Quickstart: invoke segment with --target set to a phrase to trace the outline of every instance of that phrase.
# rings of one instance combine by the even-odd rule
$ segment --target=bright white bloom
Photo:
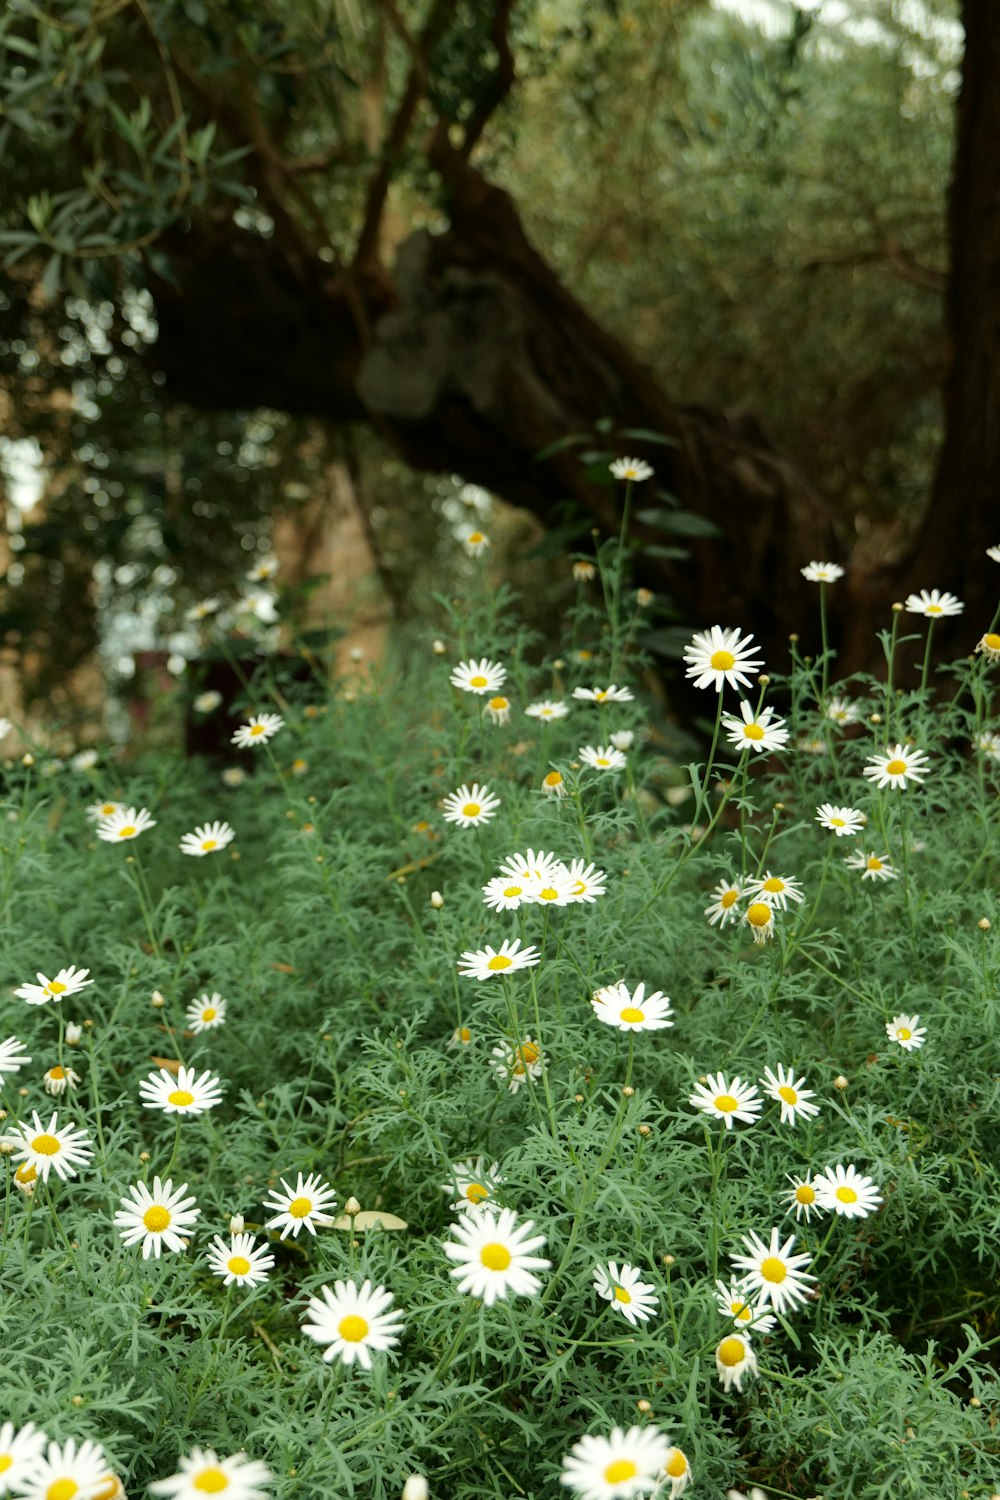
[[[615,984],[598,989],[592,997],[592,1007],[599,1020],[622,1031],[630,1032],[658,1030],[673,1026],[671,1001],[658,990],[646,997],[644,983],[640,982],[632,994],[623,980]]]
[[[228,1246],[218,1234],[214,1238],[207,1258],[213,1274],[223,1278],[223,1285],[255,1286],[266,1281],[269,1272],[275,1264],[275,1259],[265,1244],[255,1249],[255,1236],[250,1233],[232,1233]]]
[[[517,910],[528,898],[528,890],[529,882],[523,877],[500,875],[491,879],[486,886],[482,887],[484,903],[494,911]]]
[[[796,1236],[792,1234],[781,1244],[779,1228],[771,1229],[769,1243],[765,1244],[754,1231],[741,1238],[747,1254],[729,1256],[734,1268],[743,1273],[743,1286],[749,1291],[755,1291],[761,1302],[769,1302],[777,1314],[783,1314],[808,1300],[811,1293],[810,1284],[817,1279],[805,1269],[813,1258],[807,1253],[792,1254]]]
[[[264,625],[272,625],[278,621],[277,594],[270,590],[260,588],[249,590],[237,600],[233,608],[235,614],[249,616]]]
[[[630,1264],[610,1262],[595,1267],[593,1286],[600,1297],[606,1301],[633,1326],[646,1321],[655,1315],[659,1300],[652,1285],[642,1282],[640,1271]]]
[[[515,853],[499,865],[501,874],[521,879],[527,882],[545,883],[551,872],[562,864],[554,852],[536,851],[529,848],[526,855]]]
[[[197,857],[202,857],[225,848],[235,838],[235,832],[227,822],[216,821],[195,828],[194,832],[183,835],[179,848],[184,854]]]
[[[274,554],[267,554],[258,561],[246,572],[245,577],[248,582],[255,583],[263,583],[276,576],[279,569],[279,560]]]
[[[811,1176],[808,1172],[801,1178],[785,1174],[792,1187],[784,1194],[784,1201],[789,1204],[787,1212],[794,1212],[797,1221],[804,1217],[808,1223],[814,1213],[818,1215],[825,1211],[819,1200],[818,1191]]]
[[[753,635],[742,637],[738,629],[726,631],[716,624],[709,631],[696,633],[684,650],[684,659],[687,664],[686,676],[693,680],[696,688],[714,687],[719,693],[727,682],[734,688],[752,686],[751,679],[745,674],[759,672],[763,665],[763,660],[754,658],[752,645]]]
[[[858,851],[845,859],[844,863],[849,868],[862,871],[862,880],[872,880],[885,881],[897,878],[897,873],[892,866],[887,857],[880,857],[873,852],[867,853]]]
[[[986,549],[986,555],[992,560],[1000,563],[1000,545],[995,545]]]
[[[860,707],[846,698],[834,697],[829,700],[825,713],[825,717],[832,722],[843,725],[860,721],[861,715]]]
[[[36,974],[37,984],[26,983],[14,991],[15,996],[24,1000],[30,1005],[41,1005],[51,1001],[58,1002],[94,983],[88,976],[91,971],[87,968],[78,968],[74,964],[59,970],[53,979],[48,979],[41,973]]]
[[[527,706],[524,711],[525,715],[545,721],[550,721],[566,717],[569,711],[568,706],[561,700],[546,700],[537,701]]]
[[[752,1124],[757,1120],[763,1104],[755,1087],[735,1076],[729,1084],[722,1073],[707,1076],[705,1084],[701,1084],[689,1097],[689,1102],[694,1108],[724,1121],[726,1130],[732,1129],[735,1120]]]
[[[715,1354],[717,1372],[723,1384],[723,1388],[727,1393],[734,1385],[738,1392],[742,1392],[742,1381],[745,1375],[755,1375],[757,1371],[757,1360],[748,1340],[741,1334],[731,1333],[718,1344]]]
[[[123,807],[99,823],[97,830],[98,837],[104,841],[116,843],[134,839],[150,828],[156,826],[156,822],[145,808]]]
[[[773,874],[766,870],[763,876],[749,881],[745,887],[746,893],[752,900],[761,901],[785,911],[789,900],[800,903],[805,899],[800,883],[794,879]]]
[[[186,1012],[186,1027],[197,1035],[207,1030],[217,1028],[224,1024],[227,1006],[227,1001],[216,991],[210,995],[206,993],[189,1003]]]
[[[905,790],[908,779],[919,784],[927,774],[927,755],[919,749],[908,750],[898,743],[893,747],[886,747],[885,756],[875,755],[869,757],[863,772],[866,777],[875,781],[877,786],[881,788],[888,786]]]
[[[221,1083],[217,1076],[206,1070],[196,1077],[194,1067],[180,1066],[176,1080],[166,1067],[150,1074],[138,1087],[143,1107],[162,1110],[167,1113],[188,1114],[199,1114],[219,1104],[222,1098]]]
[[[489,1168],[485,1166],[486,1157],[478,1156],[455,1163],[452,1168],[453,1180],[442,1185],[442,1190],[454,1198],[452,1209],[455,1213],[478,1212],[484,1204],[493,1199],[497,1188],[503,1180],[498,1173],[498,1165],[494,1162]]]
[[[496,1059],[492,1066],[499,1080],[507,1080],[508,1091],[513,1094],[527,1081],[532,1081],[540,1077],[547,1060],[543,1055],[540,1048],[530,1036],[526,1036],[516,1047],[498,1046],[492,1049],[491,1056]]]
[[[87,807],[85,815],[90,822],[103,822],[124,809],[124,804],[111,800],[101,801]]]
[[[221,600],[216,597],[209,597],[200,601],[185,611],[184,619],[188,622],[195,623],[205,619],[218,612],[221,606]]]
[[[927,1028],[919,1026],[919,1014],[909,1015],[900,1014],[892,1018],[885,1027],[888,1038],[898,1043],[903,1050],[910,1051],[917,1049],[924,1044]]]
[[[486,823],[494,817],[500,805],[500,799],[492,795],[486,785],[481,786],[477,783],[470,787],[465,784],[442,800],[442,814],[446,821],[453,822],[465,828]]]
[[[568,869],[568,877],[573,884],[572,899],[577,902],[594,903],[597,897],[602,896],[606,893],[605,881],[607,877],[603,870],[598,870],[595,865],[581,858],[572,861]]]
[[[1000,734],[993,732],[983,732],[978,735],[974,746],[982,753],[1000,762]]]
[[[488,699],[482,714],[498,725],[506,724],[509,720],[511,708],[511,701],[503,695],[497,695]]]
[[[23,1065],[32,1061],[32,1057],[26,1053],[24,1044],[14,1036],[10,1037],[0,1044],[0,1085],[4,1082],[7,1076],[18,1071]]]
[[[316,1174],[311,1174],[306,1178],[299,1172],[294,1190],[285,1178],[280,1178],[283,1194],[272,1188],[263,1204],[266,1211],[278,1210],[275,1216],[266,1221],[265,1229],[280,1229],[280,1239],[285,1240],[290,1233],[296,1240],[303,1226],[315,1237],[317,1227],[331,1227],[333,1220],[328,1211],[333,1208],[336,1198],[335,1191]]]
[[[837,806],[830,803],[824,803],[817,808],[816,820],[838,837],[849,837],[859,833],[865,824],[864,814],[855,808]]]
[[[976,653],[982,653],[990,664],[1000,663],[1000,634],[991,631],[983,635],[975,648]]]
[[[248,1459],[243,1452],[221,1459],[213,1450],[194,1447],[189,1456],[180,1459],[180,1468],[178,1474],[149,1483],[150,1493],[169,1497],[173,1500],[203,1500],[207,1494],[224,1496],[224,1500],[268,1500],[261,1486],[269,1484],[273,1476],[267,1466],[258,1460]]]
[[[479,695],[497,692],[503,686],[507,675],[505,666],[485,658],[460,662],[450,675],[450,683],[463,691]]]
[[[730,744],[742,751],[751,750],[758,753],[782,748],[788,743],[789,733],[785,726],[785,720],[775,717],[771,708],[764,708],[757,714],[749,701],[742,699],[739,705],[741,718],[723,713],[722,720]]]
[[[60,1065],[54,1065],[43,1074],[43,1086],[46,1093],[53,1097],[59,1097],[70,1089],[74,1089],[80,1080],[80,1076],[71,1068],[66,1068]]]
[[[803,577],[808,581],[823,583],[838,581],[844,574],[844,569],[835,563],[827,562],[811,562],[800,570]]]
[[[83,773],[90,770],[96,765],[99,758],[98,753],[95,749],[90,748],[76,753],[70,760],[71,769],[79,773]]]
[[[375,1288],[367,1278],[359,1288],[354,1281],[335,1281],[333,1288],[321,1286],[321,1297],[310,1296],[306,1316],[313,1321],[303,1322],[303,1332],[318,1343],[326,1345],[322,1358],[327,1362],[337,1359],[348,1366],[357,1362],[365,1369],[372,1369],[372,1353],[385,1352],[399,1343],[403,1313],[393,1307],[393,1294],[383,1287]]]
[[[848,1218],[863,1218],[876,1211],[883,1201],[875,1183],[871,1178],[857,1172],[853,1164],[846,1166],[839,1164],[826,1170],[816,1181],[817,1192],[823,1208]]]
[[[251,717],[247,723],[240,726],[231,738],[231,742],[241,748],[247,748],[266,743],[284,727],[284,720],[280,715],[273,713],[262,713]]]
[[[531,1235],[534,1225],[530,1219],[518,1226],[515,1212],[507,1207],[497,1212],[484,1207],[480,1212],[463,1216],[451,1229],[452,1238],[444,1243],[445,1254],[456,1263],[451,1272],[461,1291],[481,1299],[488,1308],[498,1299],[513,1295],[535,1295],[541,1282],[535,1272],[549,1268],[549,1260],[532,1253],[545,1245],[545,1235]]]
[[[608,466],[613,478],[624,481],[641,482],[653,477],[654,469],[645,461],[638,458],[623,457],[615,460]]]
[[[626,766],[626,756],[612,746],[584,746],[579,749],[579,758],[586,764],[599,771],[620,770]]]
[[[572,878],[569,871],[562,862],[557,862],[549,867],[543,878],[539,879],[528,877],[526,881],[526,893],[525,900],[530,904],[536,904],[562,907],[573,903],[578,899],[575,890],[577,882]]]
[[[803,1088],[805,1077],[796,1079],[792,1068],[779,1066],[776,1073],[769,1068],[765,1068],[764,1075],[760,1080],[766,1094],[781,1104],[780,1122],[795,1125],[799,1119],[807,1119],[819,1114],[819,1107],[809,1102],[815,1097],[814,1091]]]
[[[753,1332],[767,1333],[776,1326],[776,1319],[748,1297],[746,1289],[742,1282],[736,1281],[729,1284],[722,1280],[716,1280],[717,1306],[722,1316],[730,1319],[746,1334]]]
[[[129,1189],[129,1196],[120,1198],[122,1209],[114,1215],[114,1222],[124,1243],[130,1246],[142,1243],[142,1259],[159,1258],[163,1248],[171,1252],[184,1252],[195,1222],[201,1213],[193,1196],[184,1197],[188,1184],[182,1183],[174,1190],[171,1178],[163,1181],[156,1175],[151,1191],[145,1182],[134,1183]]]
[[[743,918],[749,926],[755,943],[762,946],[774,936],[774,905],[768,902],[757,900],[749,905]]]
[[[0,1424],[0,1497],[20,1488],[20,1483],[31,1468],[43,1454],[47,1440],[44,1433],[36,1429],[32,1422],[28,1422],[18,1431],[10,1421]]]
[[[195,697],[192,704],[196,712],[203,713],[210,713],[222,703],[222,694],[215,690],[208,690]]]
[[[461,976],[482,981],[537,965],[540,961],[540,954],[535,946],[520,948],[520,939],[505,939],[498,951],[487,944],[483,950],[463,952],[457,967]]]
[[[722,880],[712,893],[713,902],[703,910],[711,926],[719,925],[722,929],[730,922],[737,920],[739,915],[738,904],[742,894],[740,883]]]
[[[491,544],[487,535],[481,531],[473,529],[466,533],[462,539],[466,553],[470,556],[477,557],[487,550]]]
[[[616,1426],[608,1437],[587,1435],[578,1440],[563,1460],[561,1483],[573,1490],[580,1500],[630,1500],[636,1496],[649,1494],[658,1488],[670,1449],[668,1439],[651,1424],[645,1427],[632,1426],[627,1432]]]
[[[672,1446],[668,1451],[663,1468],[663,1472],[670,1482],[670,1489],[669,1500],[678,1500],[691,1481],[692,1473],[689,1461],[685,1452],[680,1447]]]
[[[43,1454],[39,1454],[16,1481],[18,1496],[23,1500],[95,1500],[108,1487],[109,1467],[101,1445],[87,1438],[78,1445],[75,1439],[69,1437],[63,1445],[50,1440]]]
[[[614,732],[609,735],[609,742],[617,749],[625,753],[632,748],[635,740],[635,732],[631,730],[620,730]]]
[[[595,686],[591,688],[577,687],[573,693],[574,699],[602,704],[610,702],[634,702],[634,695],[628,687],[611,684],[606,689]]]
[[[922,589],[919,594],[910,593],[903,604],[907,612],[919,614],[932,619],[943,616],[957,616],[963,612],[965,605],[949,592],[940,592],[936,589],[928,590]]]
[[[52,1169],[63,1181],[76,1176],[78,1167],[89,1163],[93,1155],[88,1133],[71,1125],[58,1128],[57,1114],[53,1113],[47,1126],[43,1126],[37,1112],[32,1111],[32,1126],[22,1123],[18,1124],[10,1138],[15,1144],[14,1159],[34,1168],[38,1176],[46,1182]]]

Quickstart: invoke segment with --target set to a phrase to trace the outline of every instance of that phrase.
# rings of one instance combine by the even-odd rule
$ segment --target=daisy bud
[[[627,1085],[623,1087],[622,1092],[625,1098],[629,1098],[633,1097],[635,1093],[634,1087]]]
[[[648,1138],[651,1133],[651,1127],[647,1124],[642,1124],[637,1127],[641,1137]]]
[[[892,608],[892,612],[898,614],[904,612],[904,605],[900,602],[894,602],[891,607]]]
[[[990,930],[991,924],[988,918],[984,918],[980,919],[977,925],[983,932]]]
[[[361,1210],[361,1206],[358,1200],[352,1194],[348,1199],[344,1205],[344,1211],[348,1216],[353,1217],[357,1215]]]
[[[765,674],[760,674],[757,679],[759,685],[764,686],[769,685],[771,680],[769,675]]]
[[[661,1257],[661,1264],[668,1267],[673,1265],[675,1263],[675,1259],[672,1255],[666,1254]]]
[[[584,1095],[578,1093],[574,1095],[574,1101],[578,1103],[584,1103]]]
[[[151,1153],[144,1151],[140,1153],[139,1158],[140,1162],[144,1163],[148,1162],[151,1158]]]
[[[243,1233],[245,1226],[244,1216],[238,1212],[230,1217],[229,1225],[231,1233],[236,1234]]]
[[[837,1089],[843,1091],[848,1087],[848,1079],[843,1075],[837,1075],[833,1081],[833,1086]]]
[[[34,765],[34,757],[29,751],[22,756],[21,764],[26,767],[30,767]]]
[[[84,1399],[81,1395],[77,1394],[71,1397],[71,1402],[75,1407],[79,1407],[83,1405]]]
[[[799,638],[798,632],[791,632],[788,638],[790,642],[794,644],[798,642]]]
[[[447,650],[445,642],[440,639],[435,639],[432,645],[432,650],[434,654],[440,656],[445,654]]]
[[[640,1399],[637,1403],[637,1409],[644,1413],[648,1413],[651,1409],[651,1403],[646,1399]]]
[[[652,603],[654,597],[653,592],[645,588],[638,588],[636,595],[636,600],[638,607],[643,608],[649,607]]]
[[[9,1137],[0,1137],[0,1155],[8,1156],[12,1154],[16,1148],[17,1142]]]
[[[150,1002],[153,1008],[163,1008],[165,1004],[165,999],[161,992],[154,990]]]
[[[67,1024],[65,1034],[65,1041],[68,1046],[73,1047],[78,1046],[82,1036],[82,1027],[76,1023],[71,1022]]]
[[[423,1475],[410,1475],[404,1484],[402,1492],[402,1500],[427,1500],[429,1491],[427,1480]]]
[[[440,891],[435,890],[431,892],[430,903],[433,908],[437,910],[441,909],[444,904],[444,898]]]

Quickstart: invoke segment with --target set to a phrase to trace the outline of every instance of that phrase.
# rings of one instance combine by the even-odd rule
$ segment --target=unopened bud
[[[434,654],[440,656],[445,654],[447,649],[445,642],[440,639],[435,639],[432,644],[432,650]]]
[[[833,1086],[837,1089],[843,1091],[848,1087],[848,1079],[843,1075],[837,1075],[833,1081]]]
[[[904,612],[904,607],[903,602],[893,602],[891,607],[893,613],[898,614]]]
[[[163,1008],[166,1002],[164,996],[158,990],[154,990],[150,1003],[155,1008]]]
[[[627,1085],[623,1087],[622,1092],[625,1098],[629,1098],[633,1097],[635,1093],[634,1087]]]
[[[440,891],[436,890],[431,892],[430,903],[433,908],[438,910],[442,908],[444,904],[444,897]]]
[[[139,1161],[146,1164],[151,1158],[151,1153],[147,1151],[142,1151],[139,1155]]]
[[[82,1027],[78,1024],[73,1022],[69,1022],[66,1027],[65,1036],[65,1041],[68,1046],[73,1047],[78,1045],[82,1036]]]
[[[636,1403],[637,1408],[640,1412],[647,1413],[651,1410],[651,1404],[647,1399],[643,1398]]]
[[[352,1194],[348,1199],[344,1205],[344,1211],[348,1216],[353,1217],[357,1215],[361,1210],[360,1202]]]
[[[979,920],[978,925],[979,929],[985,932],[986,931],[990,930],[991,924],[989,919],[984,917]]]
[[[424,1476],[415,1474],[408,1477],[404,1484],[402,1492],[402,1500],[427,1500],[429,1489],[427,1480]]]
[[[661,1264],[667,1267],[672,1266],[675,1262],[675,1257],[669,1254],[661,1255]]]
[[[82,1395],[76,1394],[71,1397],[71,1403],[76,1407],[81,1407],[84,1403],[84,1399]]]
[[[236,1234],[243,1233],[245,1226],[244,1216],[240,1213],[235,1213],[230,1218],[229,1225],[231,1233]]]
[[[645,1123],[638,1126],[638,1132],[642,1138],[648,1138],[651,1133],[651,1126]]]
[[[26,752],[22,757],[21,764],[26,767],[30,767],[34,765],[34,757],[30,752]]]

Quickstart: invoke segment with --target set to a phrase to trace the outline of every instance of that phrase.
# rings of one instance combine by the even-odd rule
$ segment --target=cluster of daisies
[[[125,1492],[100,1443],[87,1439],[79,1443],[72,1437],[61,1443],[51,1440],[30,1421],[17,1430],[9,1420],[0,1426],[0,1493],[22,1500],[124,1500]],[[220,1458],[214,1450],[196,1447],[181,1460],[177,1473],[149,1484],[150,1494],[174,1500],[201,1500],[206,1493],[224,1496],[226,1500],[267,1500],[264,1488],[274,1476],[268,1466],[241,1453]]]

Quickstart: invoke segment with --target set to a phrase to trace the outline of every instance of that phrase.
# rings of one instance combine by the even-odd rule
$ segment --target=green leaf
[[[619,430],[619,436],[638,440],[636,441],[650,442],[665,446],[680,447],[679,439],[643,428],[627,428]]]
[[[61,286],[62,258],[61,253],[54,253],[48,261],[38,284],[43,298],[46,303],[53,301]]]

